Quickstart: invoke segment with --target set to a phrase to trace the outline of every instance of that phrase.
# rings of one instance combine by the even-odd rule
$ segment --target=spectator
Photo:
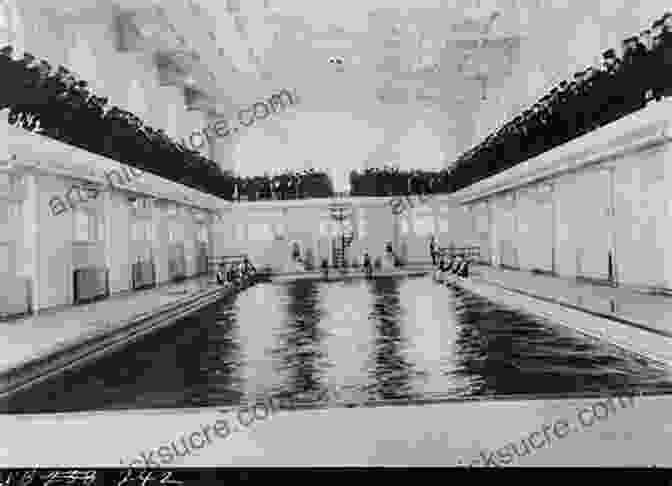
[[[429,245],[429,249],[430,255],[432,259],[432,265],[436,266],[437,262],[438,249],[436,241],[434,236],[433,234],[430,238]]]
[[[371,259],[367,251],[364,253],[363,264],[365,272],[365,273],[367,277],[371,277],[373,272],[373,269]]]

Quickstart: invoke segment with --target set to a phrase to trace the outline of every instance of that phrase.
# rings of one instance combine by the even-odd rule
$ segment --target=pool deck
[[[293,411],[280,410],[265,419],[261,410],[258,420],[247,427],[240,426],[233,413],[225,414],[214,408],[116,411],[57,414],[0,416],[0,467],[62,467],[67,464],[82,467],[122,467],[137,459],[136,467],[143,467],[142,454],[161,465],[156,449],[174,443],[182,450],[181,439],[197,433],[196,448],[162,467],[247,466],[453,466],[467,463],[480,468],[492,454],[514,442],[523,457],[513,456],[508,465],[527,467],[552,466],[596,466],[629,467],[672,466],[669,445],[672,439],[671,396],[653,396],[613,399],[611,410],[606,397],[596,398],[503,400],[422,405],[320,409]],[[227,437],[215,437],[211,429],[217,420],[226,420],[234,431]],[[526,454],[521,446],[523,439],[533,440],[537,447]],[[505,465],[496,453],[489,467]],[[211,428],[208,441],[202,437],[205,426]]]
[[[502,269],[479,265],[474,267],[469,278],[460,280],[458,286],[499,303],[541,316],[551,321],[607,341],[665,364],[672,365],[672,298],[665,295],[648,295],[636,289],[609,286],[522,271]]]
[[[122,347],[146,334],[167,326],[234,291],[232,286],[221,286],[212,281],[212,276],[193,278],[182,282],[163,285],[155,288],[115,295],[97,302],[48,310],[29,316],[0,323],[0,331],[2,335],[0,359],[0,398],[6,397],[66,369]]]

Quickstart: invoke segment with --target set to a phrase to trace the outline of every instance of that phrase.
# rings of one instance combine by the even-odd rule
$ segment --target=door
[[[514,194],[507,194],[496,200],[493,208],[494,222],[496,226],[496,236],[498,260],[500,265],[509,268],[517,268],[516,241],[516,228],[515,220],[516,200]]]
[[[547,272],[554,272],[554,232],[553,195],[551,186],[545,185],[532,188],[519,194],[516,211],[518,216],[517,227],[518,262],[521,269],[528,270],[541,270]]]
[[[615,273],[615,264],[610,235],[610,221],[612,212],[611,191],[611,174],[607,169],[582,173],[578,176],[573,191],[576,195],[574,202],[576,213],[578,217],[576,223],[578,227],[574,235],[577,239],[576,255],[577,269],[577,275],[591,279],[604,280],[613,280]]]

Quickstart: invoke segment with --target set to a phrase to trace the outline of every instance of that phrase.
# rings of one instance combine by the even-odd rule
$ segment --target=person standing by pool
[[[325,278],[328,278],[328,271],[329,267],[328,262],[326,258],[323,258],[322,261],[321,266],[323,274]]]
[[[225,264],[221,263],[219,268],[216,274],[216,277],[218,284],[222,285],[224,284],[226,279],[225,276]]]
[[[432,260],[432,265],[436,266],[437,262],[437,244],[434,236],[433,234],[430,238],[429,246],[429,250]]]
[[[364,254],[364,259],[363,264],[365,272],[366,277],[369,278],[372,276],[373,269],[371,259],[367,251]]]

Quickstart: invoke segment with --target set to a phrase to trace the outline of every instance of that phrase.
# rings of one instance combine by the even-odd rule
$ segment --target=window
[[[132,223],[131,236],[132,241],[152,241],[155,235],[153,222],[149,220],[139,220]]]
[[[177,216],[178,212],[178,209],[176,205],[170,205],[166,207],[166,214],[169,216]]]
[[[155,238],[155,226],[153,222],[151,221],[147,221],[146,224],[146,239],[149,241],[153,241]]]
[[[9,244],[0,244],[0,274],[5,273],[9,273],[10,266],[9,251]]]
[[[431,235],[435,233],[435,224],[433,216],[429,215],[422,215],[416,217],[415,222],[415,233],[420,236],[427,236]]]
[[[277,239],[283,239],[286,235],[286,228],[285,223],[280,222],[278,223],[274,223],[273,225],[274,237]]]
[[[330,235],[330,222],[328,221],[321,221],[320,224],[320,236],[325,237],[331,236]]]
[[[201,225],[197,233],[197,241],[204,243],[208,243],[208,230],[206,226],[202,225]]]
[[[169,236],[169,242],[174,243],[184,242],[184,226],[177,222],[172,221],[169,226],[168,234]]]
[[[134,221],[131,225],[131,240],[134,241],[138,241],[140,240],[139,233],[139,223]]]
[[[359,212],[359,222],[358,220],[359,225],[358,229],[359,237],[362,238],[366,237],[367,233],[367,226],[366,213],[364,209],[360,209]]]
[[[400,229],[401,235],[408,235],[410,231],[410,226],[407,217],[404,217],[400,218]]]
[[[20,202],[16,202],[5,200],[0,200],[0,241],[5,241],[12,240],[16,237],[14,235],[22,231],[20,224],[22,220],[21,211],[22,206]]]
[[[95,213],[86,210],[78,207],[74,212],[75,233],[74,236],[75,241],[83,241],[92,242],[101,240],[104,235],[104,225],[102,219],[97,217]]]

